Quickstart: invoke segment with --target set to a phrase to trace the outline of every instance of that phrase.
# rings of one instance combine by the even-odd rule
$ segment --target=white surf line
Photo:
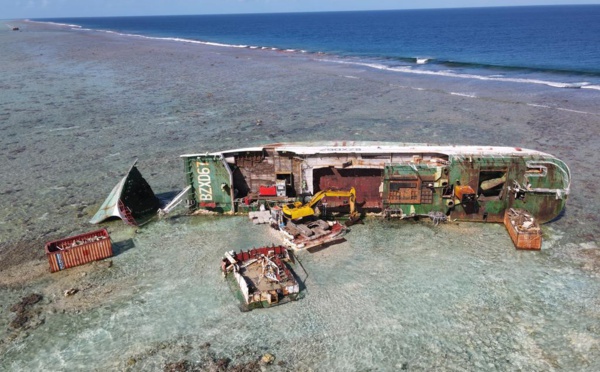
[[[364,66],[375,69],[406,73],[429,75],[434,75],[459,78],[468,78],[480,80],[541,84],[553,87],[564,88],[580,88],[585,89],[600,90],[600,86],[587,83],[564,83],[547,81],[534,79],[512,78],[498,77],[499,75],[484,76],[469,74],[461,74],[444,71],[413,70],[410,66],[400,67],[390,67],[375,63],[350,62],[327,59],[316,59],[317,61]],[[235,48],[251,48],[251,46],[245,45],[226,44],[189,39],[172,37],[155,37],[136,34],[122,33],[109,30],[95,29],[84,29],[77,25],[73,25],[50,22],[25,20],[29,22],[51,24],[62,26],[73,27],[73,29],[102,32],[114,34],[121,36],[142,38],[143,39],[172,41],[213,46]],[[577,113],[593,115],[600,115],[599,113],[588,112],[533,104],[526,104],[535,107],[541,107]],[[307,53],[307,51],[303,50],[289,49],[282,50],[278,48],[272,47],[270,49],[275,51]],[[475,95],[453,92],[448,94],[470,98],[479,98]],[[79,128],[74,125],[74,127],[51,129],[49,132]],[[428,89],[413,87],[411,89],[423,91]],[[264,50],[270,47],[256,47]],[[349,75],[343,77],[352,78],[357,78]]]
[[[452,95],[470,98],[483,99],[489,99],[491,98],[480,97],[471,94],[467,94],[455,92],[444,92],[436,90],[432,90],[424,88],[404,86],[392,84],[391,86],[404,89],[408,88],[413,90],[422,91],[436,91],[439,93],[444,93]],[[600,116],[600,113],[577,110],[571,109],[538,104],[530,103],[523,103],[526,105],[532,107],[551,109],[581,114]],[[518,102],[511,102],[500,100],[496,100],[500,102],[510,103],[514,103],[523,104]]]
[[[473,98],[477,98],[477,96],[472,94],[460,93],[454,92],[450,92],[450,95],[460,96],[462,97]]]
[[[249,48],[249,45],[241,45],[227,44],[212,42],[181,38],[173,37],[162,37],[148,36],[137,34],[116,32],[116,31],[100,29],[94,29],[84,28],[80,26],[76,25],[72,25],[52,22],[38,21],[34,21],[28,20],[30,22],[54,25],[64,27],[71,27],[72,30],[81,31],[89,31],[98,32],[117,35],[121,36],[139,38],[143,39],[154,40],[172,41],[181,42],[195,44],[200,44],[204,45],[224,47],[235,48]],[[276,48],[271,48],[274,50],[279,50]]]
[[[78,25],[61,23],[46,21],[36,21],[28,19],[26,19],[25,22],[36,23],[43,24],[47,24],[59,26],[76,28],[80,28],[82,27]]]
[[[428,91],[470,98],[480,99],[484,99],[506,103],[524,104],[531,107],[543,108],[576,113],[590,115],[594,115],[598,116],[600,113],[590,112],[584,111],[551,106],[532,103],[514,102],[495,99],[488,97],[479,97],[475,95],[455,92],[445,92],[440,90],[434,89],[429,89],[418,87],[405,86],[401,85],[394,84],[390,84],[390,86],[403,89],[410,89],[420,91]]]
[[[582,86],[581,89],[585,89],[600,90],[600,85],[584,85],[586,86]]]
[[[51,129],[48,131],[51,132],[60,131],[76,129],[80,127],[78,126],[73,126],[71,127],[62,127]]]
[[[587,82],[573,83],[559,82],[536,79],[532,79],[512,77],[498,77],[498,75],[489,76],[466,73],[459,73],[448,70],[443,71],[423,70],[415,69],[410,66],[392,67],[384,65],[380,63],[375,63],[351,61],[343,61],[326,58],[318,59],[317,60],[324,62],[352,65],[368,67],[375,69],[403,73],[409,74],[426,75],[440,76],[465,79],[472,79],[486,81],[492,81],[518,83],[536,84],[559,88],[566,88],[589,89],[600,90],[599,85],[592,85]]]
[[[581,114],[594,115],[600,115],[600,113],[589,112],[585,111],[570,109],[558,107],[553,107],[546,105],[535,104],[531,103],[527,103],[526,105],[528,106],[541,108],[552,109],[562,111],[577,113]]]
[[[594,115],[599,115],[598,113],[594,113],[590,112],[576,110],[563,108],[556,108],[556,110],[565,111],[569,112],[585,114]]]

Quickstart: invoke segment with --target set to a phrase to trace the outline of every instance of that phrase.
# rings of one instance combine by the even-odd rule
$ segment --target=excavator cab
[[[302,202],[298,201],[297,201],[292,204],[289,204],[285,205],[289,208],[293,208],[292,209],[301,207],[303,204]]]

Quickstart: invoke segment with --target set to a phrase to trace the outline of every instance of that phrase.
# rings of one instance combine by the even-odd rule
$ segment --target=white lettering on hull
[[[212,190],[210,168],[208,167],[208,163],[197,161],[196,164],[196,168],[198,187],[197,192],[199,201],[213,201],[213,194]]]

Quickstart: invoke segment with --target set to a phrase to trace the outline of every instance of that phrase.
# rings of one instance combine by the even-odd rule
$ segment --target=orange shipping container
[[[95,231],[59,240],[46,243],[45,248],[49,263],[51,272],[55,272],[94,261],[104,259],[113,255],[110,237],[106,229],[101,229]]]

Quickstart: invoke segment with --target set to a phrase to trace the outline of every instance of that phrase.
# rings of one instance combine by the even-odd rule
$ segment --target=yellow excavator
[[[285,216],[293,220],[315,215],[315,206],[323,197],[347,197],[350,209],[350,221],[356,221],[360,216],[355,207],[356,199],[356,192],[353,186],[349,191],[335,190],[330,189],[317,192],[308,203],[304,204],[300,202],[296,202],[293,204],[283,205],[282,211]]]

